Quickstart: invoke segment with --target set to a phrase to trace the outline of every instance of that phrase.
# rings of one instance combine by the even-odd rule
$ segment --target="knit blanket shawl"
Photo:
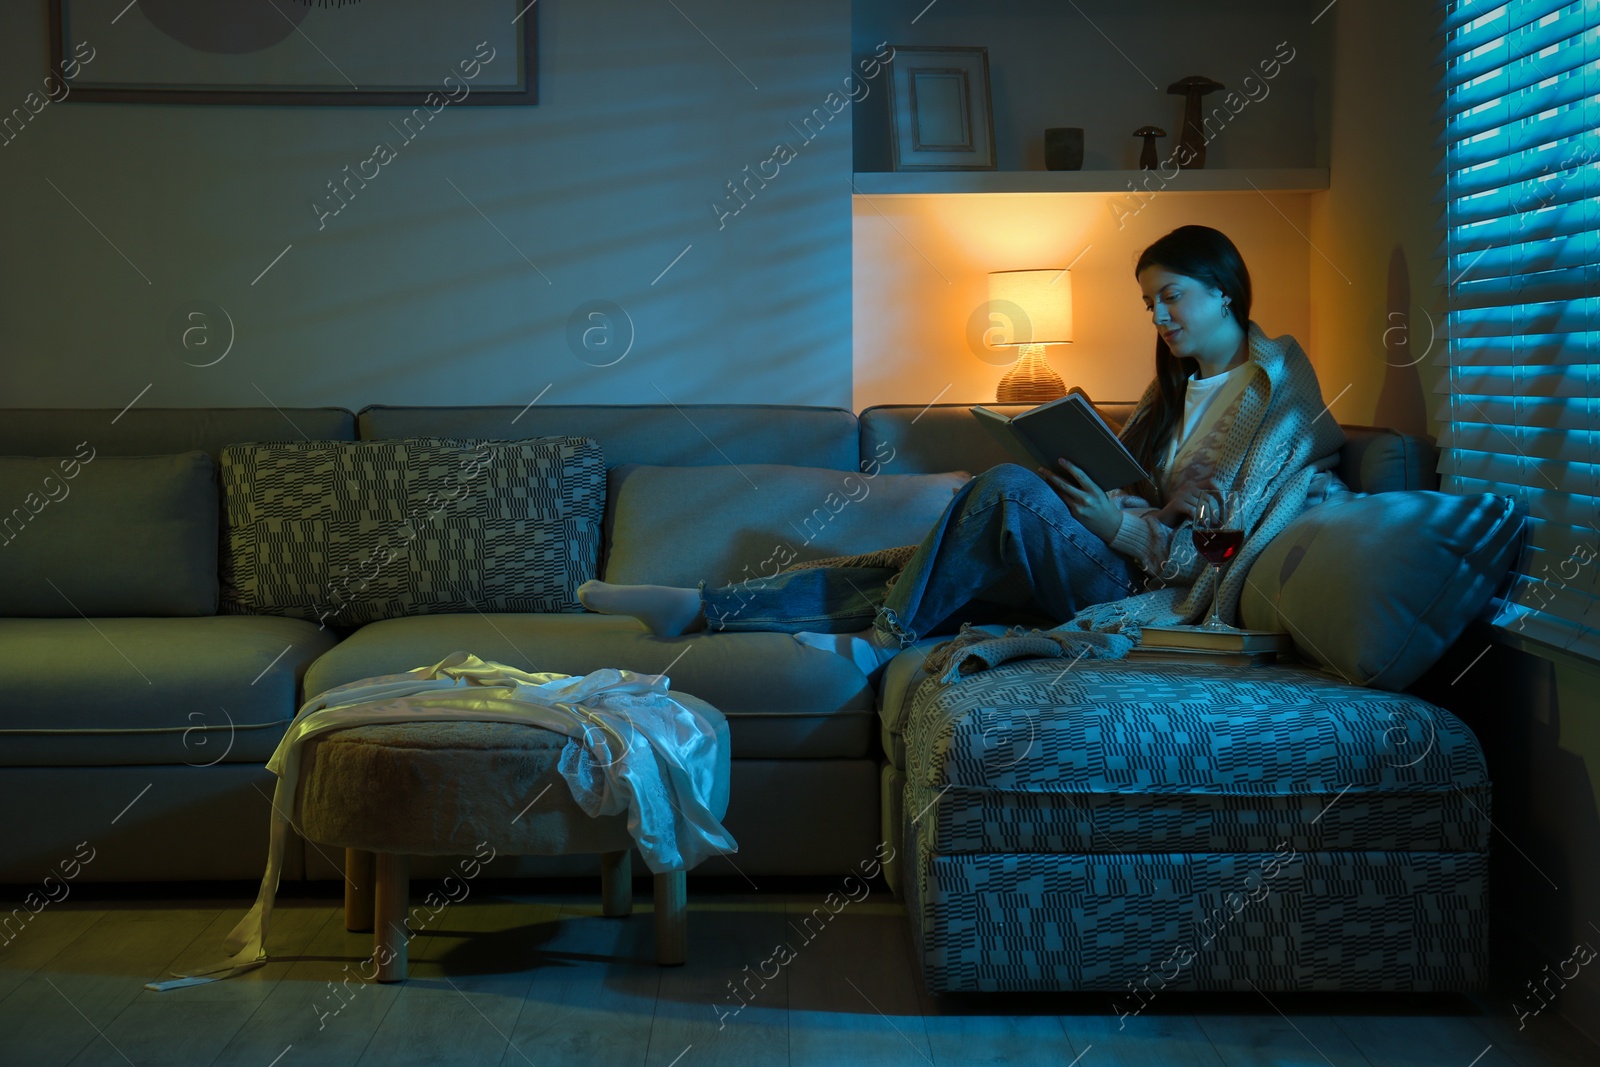
[[[1218,603],[1222,616],[1233,618],[1251,566],[1268,544],[1304,510],[1314,476],[1335,466],[1346,437],[1326,407],[1314,369],[1293,337],[1268,338],[1253,321],[1248,335],[1248,360],[1260,370],[1245,387],[1216,459],[1216,484],[1231,487],[1246,537],[1223,580]],[[1167,556],[1156,574],[1147,577],[1145,591],[1123,600],[1088,606],[1059,629],[1128,633],[1146,625],[1185,625],[1209,610],[1217,572],[1206,564],[1194,547],[1192,522],[1186,521],[1174,530]],[[1158,391],[1154,382],[1145,391],[1130,422],[1154,403]]]
[[[1207,450],[1215,456],[1215,483],[1232,489],[1246,537],[1222,581],[1217,607],[1224,618],[1233,618],[1251,567],[1266,545],[1304,511],[1315,476],[1334,467],[1346,438],[1324,403],[1316,374],[1303,350],[1291,335],[1269,339],[1253,321],[1248,330],[1248,361],[1261,372],[1251,377],[1226,420],[1218,420],[1222,439]],[[1216,571],[1205,563],[1194,547],[1192,522],[1186,521],[1172,531],[1163,560],[1141,562],[1146,574],[1144,590],[1125,599],[1087,606],[1057,628],[1025,634],[1014,630],[1001,639],[966,627],[958,637],[930,653],[940,671],[929,673],[949,683],[1015,657],[1036,656],[1119,658],[1135,645],[1143,626],[1188,624],[1209,611],[1216,585]],[[1152,380],[1127,423],[1140,419],[1157,399],[1158,389]],[[909,558],[911,547],[874,555],[880,559]],[[837,559],[823,562],[851,563],[855,557]],[[1124,497],[1125,506],[1145,503]]]
[[[1124,657],[1134,644],[1133,638],[1120,634],[1061,629],[1025,631],[1022,627],[1012,627],[1004,635],[997,637],[973,628],[971,623],[964,623],[958,636],[933,648],[927,655],[923,668],[927,675],[944,685],[960,681],[971,675],[1015,659],[1070,657],[1074,666],[1080,659],[1115,659]]]

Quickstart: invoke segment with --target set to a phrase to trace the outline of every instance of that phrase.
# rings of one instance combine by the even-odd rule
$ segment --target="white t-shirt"
[[[1253,365],[1248,361],[1228,371],[1202,379],[1192,376],[1187,379],[1183,417],[1168,448],[1164,470],[1168,472],[1181,469],[1184,454],[1204,437],[1218,417],[1228,408],[1250,379]]]
[[[1170,490],[1166,480],[1187,465],[1190,453],[1208,434],[1217,420],[1231,405],[1251,379],[1256,365],[1247,361],[1234,369],[1203,379],[1187,378],[1183,417],[1166,452],[1166,460],[1154,474],[1159,489],[1164,495]],[[1150,526],[1132,511],[1124,511],[1116,536],[1109,542],[1111,547],[1140,562],[1156,545]]]

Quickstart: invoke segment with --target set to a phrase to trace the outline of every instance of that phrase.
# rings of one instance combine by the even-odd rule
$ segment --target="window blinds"
[[[1600,351],[1600,207],[1600,0],[1560,3],[1549,0],[1450,0],[1442,5],[1440,64],[1444,106],[1447,344],[1437,417],[1442,427],[1440,471],[1446,491],[1469,493],[1488,491],[1516,495],[1529,506],[1529,543],[1496,625],[1556,647],[1600,661]]]

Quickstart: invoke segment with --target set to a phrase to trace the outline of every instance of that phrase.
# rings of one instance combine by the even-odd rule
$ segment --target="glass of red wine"
[[[1193,538],[1197,552],[1217,571],[1210,618],[1198,628],[1212,631],[1235,632],[1236,628],[1223,621],[1219,612],[1220,589],[1226,566],[1236,555],[1243,541],[1243,530],[1236,513],[1235,502],[1231,493],[1219,488],[1212,488],[1196,511],[1193,520]]]

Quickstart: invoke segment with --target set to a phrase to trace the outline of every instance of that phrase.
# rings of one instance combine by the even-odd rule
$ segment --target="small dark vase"
[[[1068,127],[1064,128],[1046,128],[1045,133],[1045,157],[1046,169],[1054,171],[1069,170],[1078,170],[1082,168],[1084,151],[1084,132],[1082,128]]]

